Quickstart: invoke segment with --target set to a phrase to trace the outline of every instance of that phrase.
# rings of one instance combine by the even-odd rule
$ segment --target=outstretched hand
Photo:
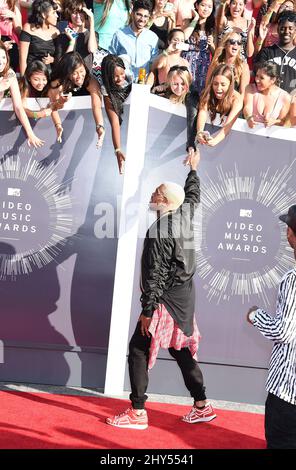
[[[62,139],[63,129],[62,125],[56,125],[57,143],[62,143]]]
[[[29,135],[28,136],[27,143],[30,148],[31,146],[31,145],[36,148],[42,147],[44,144],[46,142],[40,139],[33,133]]]
[[[254,306],[250,308],[247,313],[247,321],[252,324],[253,323],[250,318],[250,314],[255,311],[259,309],[258,308],[257,306]]]
[[[121,151],[117,151],[116,154],[118,164],[119,172],[121,175],[125,172],[124,171],[125,156]]]
[[[190,165],[191,169],[192,170],[196,170],[199,164],[200,160],[200,152],[198,148],[195,151],[191,146],[188,151],[188,155],[186,159],[184,161],[184,165]]]
[[[98,138],[96,146],[98,148],[102,147],[105,134],[105,130],[103,126],[97,128],[97,132]]]

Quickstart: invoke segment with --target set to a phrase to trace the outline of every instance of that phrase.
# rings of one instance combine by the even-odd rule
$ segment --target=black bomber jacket
[[[142,294],[141,298],[142,314],[147,317],[152,317],[154,311],[162,302],[184,333],[189,337],[192,333],[193,318],[195,301],[194,288],[192,280],[196,268],[194,244],[194,237],[192,221],[196,204],[200,202],[200,181],[195,170],[191,170],[187,177],[185,185],[185,201],[177,210],[166,213],[156,220],[147,231],[144,243],[141,264],[141,284]]]

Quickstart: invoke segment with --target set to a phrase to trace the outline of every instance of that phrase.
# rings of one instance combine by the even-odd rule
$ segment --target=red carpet
[[[106,417],[127,408],[127,401],[115,399],[82,396],[54,395],[42,393],[5,392],[0,391],[0,449],[84,449],[88,448],[107,449],[249,449],[265,449],[264,428],[264,416],[259,414],[221,410],[217,410],[217,418],[210,423],[202,423],[190,425],[180,421],[180,417],[188,410],[188,406],[157,403],[148,403],[147,408],[149,419],[149,429],[142,431],[119,429],[105,425],[104,421]]]

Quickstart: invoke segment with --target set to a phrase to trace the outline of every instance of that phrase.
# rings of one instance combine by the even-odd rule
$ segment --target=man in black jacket
[[[283,12],[278,21],[279,45],[275,44],[269,47],[263,48],[261,52],[259,52],[255,59],[256,63],[262,63],[268,61],[275,62],[278,66],[280,82],[279,86],[290,94],[296,87],[296,48],[294,44],[294,39],[296,32],[296,13],[292,12]]]
[[[184,189],[175,183],[165,183],[156,188],[150,199],[150,209],[156,211],[158,216],[147,232],[144,243],[141,264],[142,311],[134,334],[130,341],[128,362],[131,385],[130,399],[132,407],[120,414],[106,419],[107,424],[121,428],[144,429],[148,428],[148,418],[144,406],[147,399],[148,371],[155,362],[159,347],[167,348],[180,367],[186,386],[194,400],[194,405],[187,415],[182,418],[186,423],[208,422],[216,417],[211,404],[207,402],[202,374],[196,359],[199,335],[194,316],[195,296],[193,277],[196,268],[192,220],[195,206],[200,200],[200,182],[196,172],[200,157],[198,150],[185,161],[192,168],[187,177]]]

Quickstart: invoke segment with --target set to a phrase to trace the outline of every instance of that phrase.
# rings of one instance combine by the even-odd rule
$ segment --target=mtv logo
[[[7,192],[8,196],[20,197],[21,195],[21,189],[19,188],[8,188]]]
[[[240,209],[240,217],[246,217],[251,218],[252,216],[252,210],[248,209]]]

